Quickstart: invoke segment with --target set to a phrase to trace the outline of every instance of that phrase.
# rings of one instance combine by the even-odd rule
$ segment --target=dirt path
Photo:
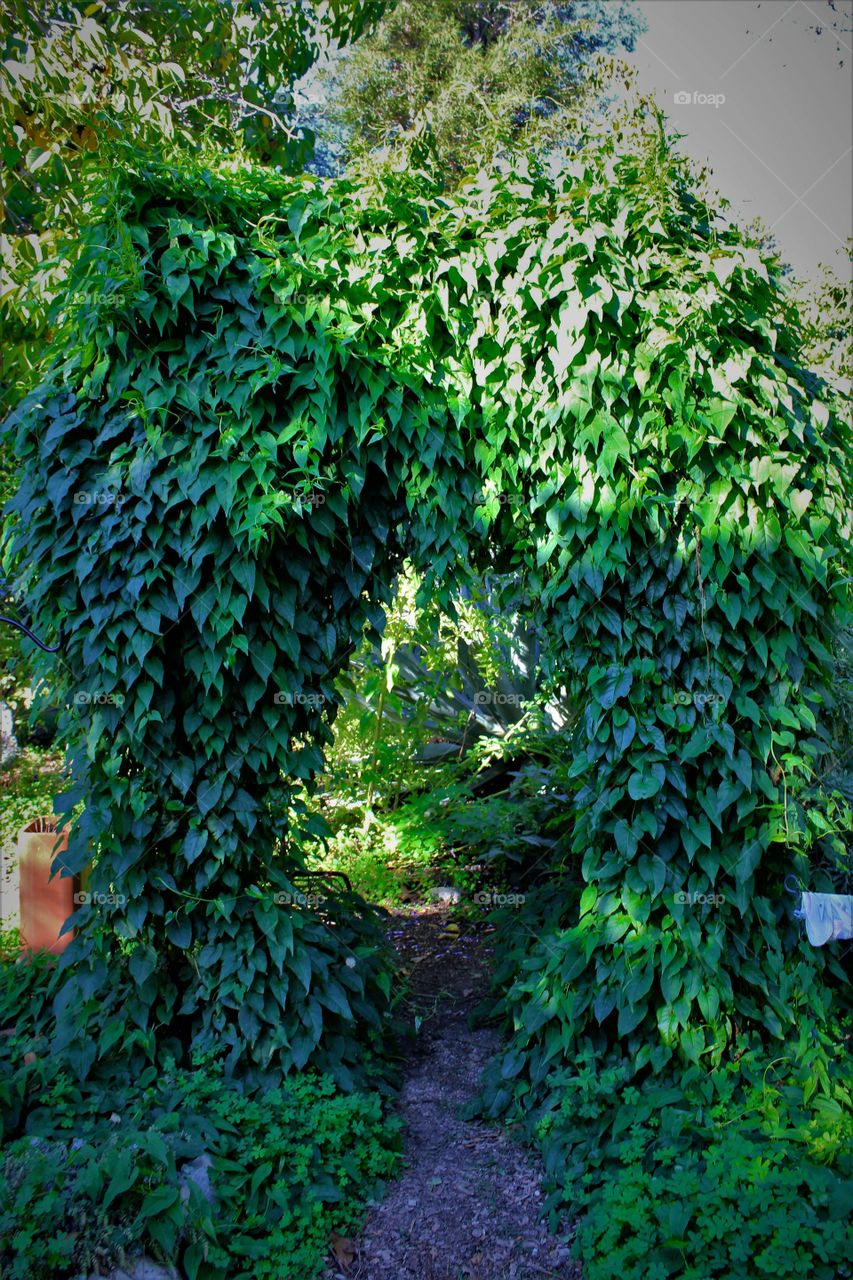
[[[326,1280],[504,1280],[579,1280],[581,1270],[570,1260],[567,1234],[551,1235],[540,1217],[540,1170],[536,1158],[498,1127],[457,1119],[457,1110],[475,1094],[480,1073],[499,1045],[501,1035],[489,1029],[468,1030],[467,1017],[484,993],[490,957],[488,934],[447,931],[447,916],[438,911],[394,917],[390,935],[413,982],[411,1016],[423,1018],[397,1105],[403,1119],[406,1166],[400,1178],[389,1186],[386,1200],[372,1209],[355,1257],[347,1268],[327,1270]]]

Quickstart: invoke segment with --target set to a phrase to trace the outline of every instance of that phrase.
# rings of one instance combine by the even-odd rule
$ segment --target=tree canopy
[[[427,5],[403,0],[389,9],[374,30],[335,61],[317,111],[308,116],[320,137],[320,172],[331,172],[340,153],[360,168],[375,162],[402,165],[412,144],[426,133],[442,166],[446,182],[456,185],[464,173],[512,145],[533,151],[567,147],[578,132],[578,119],[603,90],[600,57],[622,47],[630,49],[645,26],[637,8],[627,0],[614,4],[591,0],[538,4],[528,0],[443,0]]]

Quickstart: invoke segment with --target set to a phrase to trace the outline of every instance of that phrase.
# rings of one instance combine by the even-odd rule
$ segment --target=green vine
[[[73,783],[63,803],[86,802],[63,861],[75,873],[93,859],[92,891],[120,890],[118,906],[79,910],[56,1010],[55,1048],[83,1074],[112,1058],[227,1046],[231,1070],[284,1070],[310,1062],[346,1083],[362,1073],[388,1019],[390,979],[369,913],[342,901],[323,913],[282,905],[304,860],[289,824],[323,762],[339,703],[334,681],[365,633],[378,639],[395,580],[407,557],[439,598],[448,600],[471,565],[521,572],[551,637],[551,673],[586,710],[566,742],[572,852],[583,872],[584,894],[527,903],[501,999],[512,1036],[490,1085],[492,1111],[536,1096],[549,1064],[588,1043],[654,1066],[673,1056],[718,1062],[745,1026],[782,1038],[804,1008],[820,1018],[842,973],[837,963],[803,945],[781,889],[793,855],[773,816],[780,799],[807,784],[823,744],[829,650],[846,588],[849,531],[839,459],[849,456],[849,431],[828,390],[803,367],[797,316],[767,260],[692,196],[689,175],[657,132],[638,150],[616,137],[592,148],[557,180],[521,164],[446,197],[425,173],[389,175],[373,189],[287,178],[252,169],[186,169],[123,157],[102,225],[93,230],[67,297],[76,321],[46,380],[11,419],[22,473],[9,554],[42,631],[62,621],[68,642],[50,677],[65,690]],[[126,286],[101,309],[94,294],[103,264],[133,245]]]

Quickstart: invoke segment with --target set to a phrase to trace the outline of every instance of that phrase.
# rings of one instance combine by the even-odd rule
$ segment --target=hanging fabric
[[[829,941],[853,939],[853,895],[802,892],[802,909],[795,911],[796,918],[805,919],[808,939],[813,946],[822,946]]]

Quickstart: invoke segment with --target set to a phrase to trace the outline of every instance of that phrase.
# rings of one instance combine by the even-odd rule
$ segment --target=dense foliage
[[[795,1131],[788,1140],[767,1141],[750,1126],[738,1125],[736,1116],[728,1116],[708,1146],[672,1143],[664,1148],[656,1162],[636,1157],[661,1139],[656,1127],[636,1130],[615,1157],[613,1169],[581,1225],[577,1243],[588,1280],[608,1280],[615,1272],[625,1279],[736,1280],[783,1277],[787,1280],[838,1280],[849,1275],[849,1164],[840,1175],[814,1161]]]
[[[285,1050],[279,1020],[290,1009],[284,975],[319,950],[300,916],[272,909],[264,895],[290,884],[269,858],[287,829],[293,782],[314,776],[337,704],[331,682],[365,627],[374,627],[405,552],[446,585],[471,552],[519,568],[551,620],[553,659],[588,708],[573,745],[574,841],[588,890],[535,936],[511,1003],[525,1010],[516,1036],[534,1073],[578,1038],[621,1039],[643,1059],[720,1057],[739,1020],[781,1035],[800,1009],[826,1009],[823,957],[800,950],[779,889],[790,869],[809,879],[797,800],[822,746],[817,720],[829,694],[821,680],[843,568],[844,508],[837,459],[843,424],[799,365],[793,318],[760,257],[692,199],[663,145],[636,159],[601,151],[555,187],[544,175],[513,175],[430,208],[402,179],[371,197],[247,173],[239,180],[151,167],[127,178],[93,244],[73,340],[45,386],[16,415],[22,469],[15,548],[41,618],[66,617],[68,687],[92,695],[75,713],[72,800],[88,797],[68,861],[79,870],[95,849],[98,887],[122,884],[128,900],[102,928],[82,913],[83,940],[72,949],[95,1011],[120,989],[108,951],[114,932],[132,942],[133,991],[124,1005],[148,1051],[146,1028],[181,1011],[190,1028],[267,1063]],[[105,250],[108,243],[111,299],[91,300]],[[347,997],[331,974],[326,1014],[348,1016]],[[684,906],[675,893],[724,896],[720,910]],[[66,1032],[71,1051],[92,1060],[105,1049]],[[368,990],[359,968],[346,976],[353,997]],[[156,956],[151,935],[164,924],[169,945]],[[256,966],[268,948],[279,979]],[[309,1046],[320,1040],[319,1019],[303,1032]],[[234,949],[244,957],[238,977],[228,967]],[[526,1072],[504,1088],[526,1093]],[[571,981],[574,1001],[556,998]]]
[[[333,38],[344,44],[364,31],[383,11],[377,0],[335,0],[318,8],[309,0],[158,1],[50,0],[35,7],[19,0],[1,0],[0,11],[0,131],[6,175],[0,223],[2,263],[0,289],[7,330],[0,371],[4,394],[13,397],[32,380],[51,319],[51,301],[62,284],[81,224],[87,220],[109,156],[109,141],[123,135],[133,137],[138,145],[171,142],[196,153],[205,146],[253,156],[260,161],[298,169],[311,152],[312,137],[293,123],[293,85],[313,64],[322,41]]]
[[[74,320],[44,383],[12,417],[21,469],[10,555],[44,629],[63,619],[68,642],[51,678],[65,690],[73,783],[64,805],[86,802],[63,865],[77,873],[93,858],[92,891],[58,975],[52,1054],[83,1078],[224,1046],[229,1070],[257,1078],[312,1064],[351,1088],[374,1066],[389,1008],[389,977],[369,912],[346,895],[312,908],[297,894],[309,837],[323,829],[307,805],[341,699],[335,680],[363,640],[381,642],[382,609],[408,556],[440,604],[461,591],[471,570],[515,574],[550,638],[543,675],[583,712],[563,738],[551,781],[564,800],[546,891],[530,893],[502,934],[496,1009],[510,1036],[485,1085],[484,1108],[524,1119],[573,1172],[593,1166],[599,1138],[571,1132],[575,1062],[642,1095],[652,1080],[710,1072],[720,1091],[728,1063],[769,1043],[844,1117],[831,1057],[846,998],[838,959],[804,944],[782,885],[791,872],[808,888],[829,888],[846,874],[843,801],[817,789],[832,695],[827,675],[849,575],[849,519],[842,494],[850,431],[831,390],[803,366],[803,334],[771,263],[701,200],[655,128],[637,145],[617,136],[590,148],[560,180],[520,163],[447,197],[427,173],[385,176],[372,188],[317,184],[246,168],[204,169],[125,159],[67,298]],[[631,1190],[635,1149],[611,1194],[615,1213]],[[722,1215],[743,1184],[737,1168],[720,1192]],[[690,1177],[715,1178],[712,1145]],[[772,1196],[786,1196],[793,1184],[772,1172]],[[589,1239],[611,1230],[591,1217]]]
[[[357,1227],[366,1197],[396,1169],[400,1125],[385,1116],[378,1094],[339,1094],[330,1078],[307,1072],[258,1096],[236,1088],[215,1056],[199,1057],[182,1069],[166,1061],[162,1070],[150,1067],[128,1086],[111,1093],[89,1090],[45,1058],[39,1003],[45,992],[44,971],[32,964],[10,966],[0,980],[0,1015],[11,1007],[22,1024],[2,1042],[4,1113],[10,1119],[22,1099],[8,1096],[15,1062],[25,1051],[35,1056],[30,1069],[42,1082],[35,1104],[14,1120],[26,1133],[5,1143],[0,1158],[0,1265],[10,1280],[54,1280],[60,1276],[106,1273],[142,1252],[179,1268],[187,1280],[262,1277],[272,1280],[305,1280],[321,1266],[332,1233],[345,1234]],[[32,1009],[28,1017],[21,987]]]

